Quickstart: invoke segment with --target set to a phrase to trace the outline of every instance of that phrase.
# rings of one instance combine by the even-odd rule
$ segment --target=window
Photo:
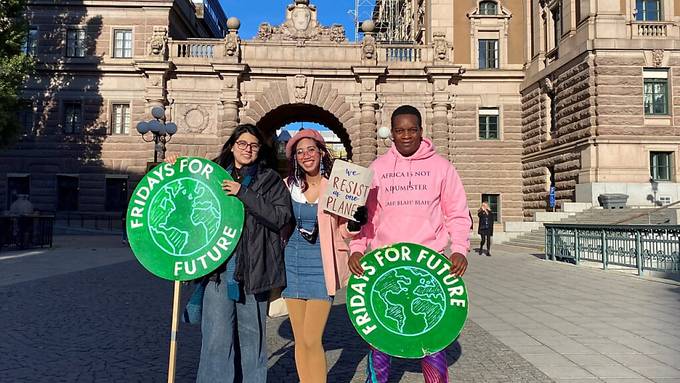
[[[482,15],[495,15],[498,13],[497,6],[496,2],[492,1],[482,1],[479,5],[479,14]]]
[[[636,0],[636,21],[660,21],[662,17],[661,10],[661,0]]]
[[[6,209],[8,210],[13,202],[17,199],[20,194],[30,195],[30,179],[28,175],[17,175],[13,176],[7,176],[7,202]]]
[[[78,210],[79,181],[77,176],[61,175],[57,175],[57,211],[74,211]]]
[[[85,30],[79,29],[68,29],[67,32],[67,57],[85,57]]]
[[[82,105],[80,101],[65,101],[64,104],[64,125],[63,127],[64,133],[69,134],[80,133],[82,125]]]
[[[562,4],[558,3],[555,7],[551,9],[552,18],[553,26],[553,47],[557,47],[561,39],[563,33],[562,30]]]
[[[671,181],[671,172],[672,156],[673,152],[650,152],[650,174],[652,179],[656,181]]]
[[[32,103],[29,101],[23,101],[19,103],[19,107],[17,113],[17,118],[22,128],[23,134],[29,135],[33,135],[34,123],[34,113]]]
[[[479,69],[494,69],[498,68],[498,39],[479,39]]]
[[[668,92],[668,74],[667,70],[644,70],[643,74],[644,80],[644,88],[643,95],[644,111],[645,115],[668,115],[668,101],[669,97]]]
[[[481,202],[487,202],[493,215],[495,222],[500,222],[501,218],[500,211],[500,194],[482,194],[482,198]]]
[[[118,58],[132,58],[132,30],[114,30],[114,53],[113,57]]]
[[[21,49],[23,53],[27,55],[34,56],[36,52],[37,48],[38,30],[36,27],[30,27],[27,34],[26,39],[22,45]]]
[[[106,186],[105,207],[106,211],[122,211],[126,209],[127,205],[127,178],[120,177],[108,177],[106,180]]]
[[[499,112],[498,108],[481,108],[479,111],[479,138],[485,140],[495,139],[499,139],[499,130],[498,128]]]
[[[130,104],[113,104],[112,111],[112,134],[129,134],[130,124]]]

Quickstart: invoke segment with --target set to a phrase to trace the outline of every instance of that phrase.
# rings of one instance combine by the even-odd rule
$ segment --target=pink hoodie
[[[375,249],[398,242],[414,242],[443,253],[450,237],[452,252],[466,255],[470,246],[469,233],[471,224],[466,195],[461,181],[453,165],[436,153],[430,140],[423,138],[420,146],[416,153],[409,157],[402,156],[393,145],[388,152],[376,159],[370,166],[374,172],[373,182],[367,203],[369,221],[363,226],[361,231],[350,243],[351,252],[366,252],[367,248]]]

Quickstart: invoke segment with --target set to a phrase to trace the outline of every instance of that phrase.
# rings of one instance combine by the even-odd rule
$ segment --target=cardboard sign
[[[466,288],[462,279],[449,273],[451,263],[447,258],[433,250],[417,244],[409,243],[398,243],[368,252],[360,261],[365,272],[361,277],[351,276],[348,283],[346,305],[350,320],[361,337],[373,347],[392,356],[407,358],[420,358],[442,350],[451,344],[460,334],[468,315],[468,300]]]
[[[216,164],[206,159],[194,157],[180,157],[174,164],[162,163],[153,169],[140,181],[131,197],[127,213],[126,228],[131,248],[139,262],[150,272],[161,278],[178,281],[191,280],[209,274],[228,259],[238,243],[244,223],[244,208],[242,202],[233,196],[227,196],[221,187],[223,179],[232,179],[228,172]]]
[[[321,201],[324,210],[345,218],[352,219],[358,207],[365,205],[372,181],[373,171],[367,168],[341,160],[335,160],[329,180],[328,187]]]

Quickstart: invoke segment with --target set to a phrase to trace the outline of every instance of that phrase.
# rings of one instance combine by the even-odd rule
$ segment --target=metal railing
[[[603,268],[607,269],[610,265],[615,265],[637,269],[638,275],[642,275],[646,271],[652,271],[668,273],[680,273],[680,225],[617,225],[545,224],[546,234],[545,239],[546,259],[571,261],[577,264],[583,261],[602,263]]]
[[[118,231],[122,230],[122,217],[120,212],[109,213],[70,212],[59,212],[56,219],[58,225],[65,226],[69,228],[76,228],[94,230],[99,230]]]
[[[661,214],[665,213],[665,210],[680,204],[680,200],[660,207],[658,207],[650,211],[643,212],[639,214],[611,223],[615,225],[628,223],[638,218],[646,216],[647,218],[647,223],[651,225],[651,217],[656,214]]]
[[[5,246],[23,249],[33,247],[43,247],[45,246],[52,247],[53,235],[54,216],[46,214],[33,214],[31,215],[10,215],[0,216],[0,249]]]

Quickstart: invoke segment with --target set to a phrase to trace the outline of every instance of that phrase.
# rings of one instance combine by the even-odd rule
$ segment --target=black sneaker
[[[489,251],[487,251],[486,254],[486,256],[491,257],[491,255]]]

